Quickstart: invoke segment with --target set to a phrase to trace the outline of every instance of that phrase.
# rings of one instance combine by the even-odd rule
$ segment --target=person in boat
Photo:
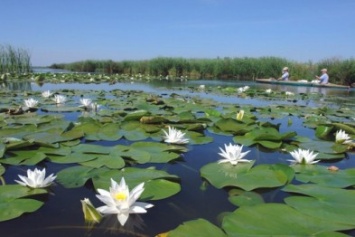
[[[289,77],[288,67],[284,67],[282,70],[282,75],[279,79],[278,77],[278,80],[288,81]]]
[[[319,84],[327,84],[329,80],[329,77],[327,73],[327,69],[325,68],[321,69],[321,71],[322,75],[320,76],[316,76],[316,79],[319,80]]]

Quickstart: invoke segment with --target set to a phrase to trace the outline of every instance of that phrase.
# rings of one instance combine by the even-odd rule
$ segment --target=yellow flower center
[[[115,194],[114,197],[116,200],[121,201],[125,201],[127,199],[127,195],[123,192],[119,192]]]

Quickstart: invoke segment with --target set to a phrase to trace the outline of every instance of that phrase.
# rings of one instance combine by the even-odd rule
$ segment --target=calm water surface
[[[200,168],[206,164],[218,160],[219,147],[223,147],[225,143],[233,142],[231,137],[211,134],[206,131],[206,135],[213,137],[215,141],[211,144],[188,146],[189,151],[183,154],[181,159],[168,164],[157,164],[157,168],[179,176],[182,190],[176,195],[161,201],[150,201],[154,206],[144,215],[131,215],[124,228],[120,227],[115,216],[106,219],[95,228],[90,230],[85,227],[80,200],[86,197],[90,198],[95,206],[102,205],[95,196],[96,192],[89,182],[84,188],[66,189],[59,184],[51,187],[51,193],[42,197],[45,203],[38,211],[7,222],[0,223],[1,236],[12,237],[43,236],[59,237],[90,236],[94,237],[117,236],[152,236],[175,228],[183,222],[199,218],[204,218],[220,227],[222,213],[233,211],[236,207],[228,202],[228,190],[224,189],[220,190],[206,184],[199,174]],[[265,106],[271,103],[291,103],[286,101],[267,101],[251,98],[245,99],[232,96],[223,96],[201,92],[191,91],[195,87],[203,83],[206,87],[219,86],[233,86],[238,87],[246,85],[257,88],[290,91],[297,93],[322,93],[326,96],[331,95],[347,98],[355,98],[355,92],[336,89],[291,87],[273,85],[257,84],[250,82],[193,81],[174,83],[170,82],[132,83],[117,83],[113,85],[103,84],[51,84],[47,83],[41,86],[31,83],[26,90],[41,91],[49,90],[54,91],[64,89],[93,90],[101,90],[106,91],[118,89],[123,90],[139,90],[156,94],[175,93],[188,96],[197,96],[213,99],[224,103],[247,104],[253,104],[259,106]],[[246,158],[256,160],[256,164],[269,163],[280,163],[289,164],[286,160],[292,158],[284,153],[265,151],[254,146]],[[269,120],[275,124],[280,123],[280,131],[297,131],[298,135],[314,138],[314,130],[304,127],[300,118],[292,117],[293,122],[291,126],[287,125],[288,118]],[[264,198],[266,202],[281,202],[287,194],[276,189],[269,190],[257,190]],[[19,173],[23,173],[28,167],[11,167],[6,170],[5,179],[9,183],[13,183]],[[336,162],[337,167],[344,168],[355,167],[355,154],[349,154],[349,158]],[[47,163],[47,173],[56,173],[67,166]],[[127,144],[128,141],[121,140],[116,142],[94,142],[101,145],[110,146],[118,144]],[[317,106],[317,104],[309,101],[290,102],[300,105]],[[70,116],[79,116],[72,112]],[[146,167],[151,166],[148,164],[140,167]],[[130,235],[133,231],[137,234]]]

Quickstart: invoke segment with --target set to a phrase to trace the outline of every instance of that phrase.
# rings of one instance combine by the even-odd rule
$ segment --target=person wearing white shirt
[[[329,77],[327,73],[327,69],[325,68],[321,69],[322,76],[321,74],[321,76],[317,76],[315,77],[319,80],[319,84],[327,84],[329,80]]]
[[[282,75],[278,80],[288,81],[289,77],[288,67],[284,67],[282,70]]]

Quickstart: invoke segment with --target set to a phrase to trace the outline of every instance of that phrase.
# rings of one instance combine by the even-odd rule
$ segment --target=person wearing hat
[[[316,80],[317,79],[319,80],[319,84],[327,84],[329,79],[329,77],[327,73],[327,69],[325,68],[321,69],[321,71],[322,75],[320,76],[316,76]]]
[[[284,67],[282,70],[282,75],[278,80],[288,81],[289,77],[288,67]]]

